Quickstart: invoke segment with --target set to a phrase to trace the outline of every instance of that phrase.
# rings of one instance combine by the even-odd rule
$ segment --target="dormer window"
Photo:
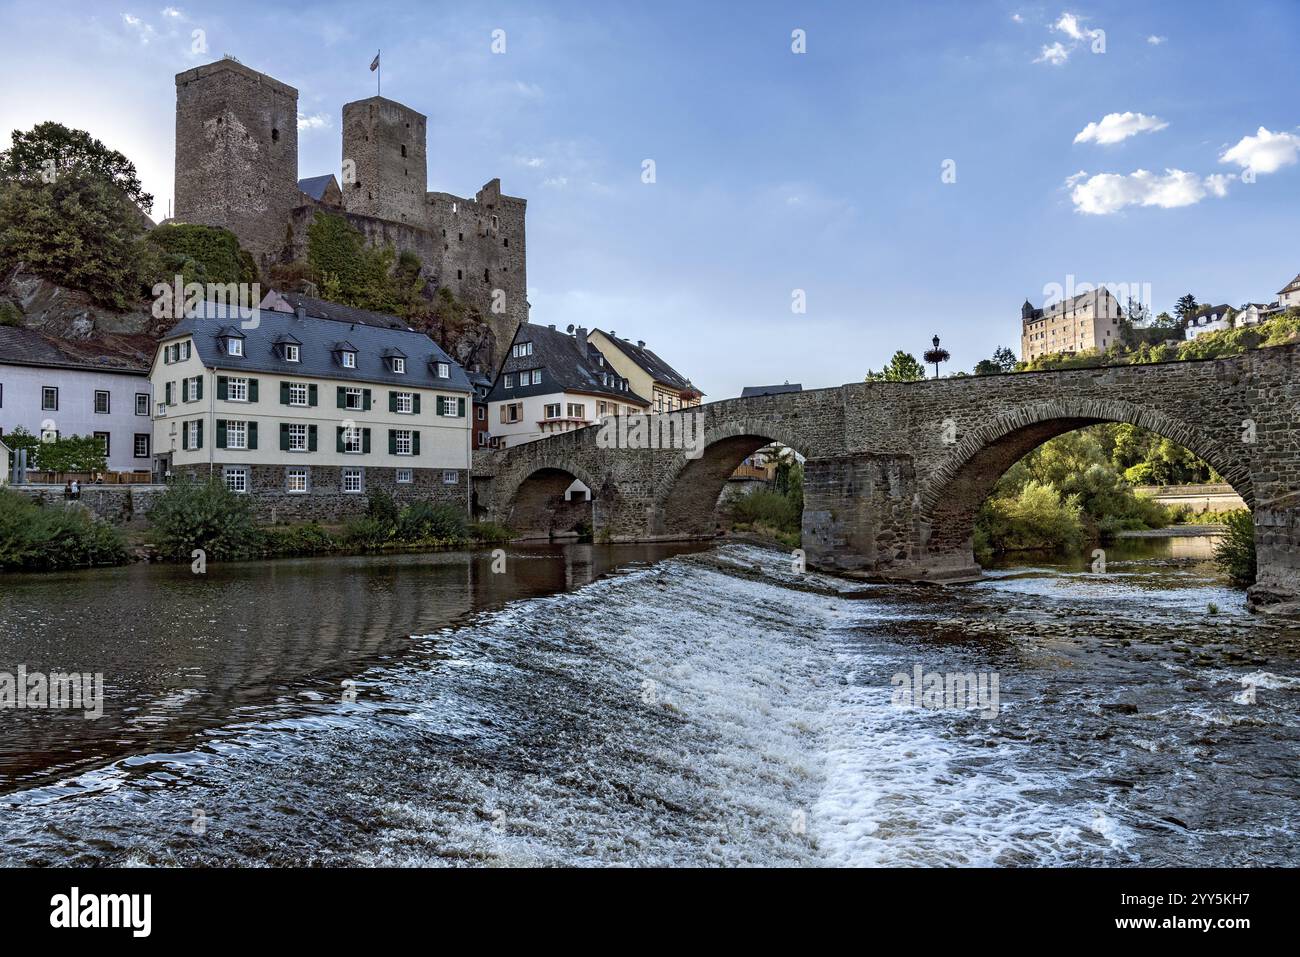
[[[229,357],[244,357],[243,335],[231,327],[225,327],[218,335],[217,340],[220,351]]]
[[[285,361],[292,362],[300,362],[300,349],[299,345],[286,343],[283,347],[283,352]]]
[[[356,352],[345,350],[340,353],[341,365],[346,368],[356,368]]]
[[[450,368],[448,363],[442,362],[438,362],[436,365],[436,374],[438,378],[450,378]]]
[[[397,374],[405,374],[405,359],[401,357],[392,357],[391,361],[392,371]]]
[[[505,374],[503,385],[504,389],[513,389],[513,380],[514,378],[512,374]]]

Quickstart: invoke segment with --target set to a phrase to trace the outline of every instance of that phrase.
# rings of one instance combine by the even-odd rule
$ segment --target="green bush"
[[[195,549],[204,549],[209,560],[237,559],[257,553],[261,536],[255,524],[252,505],[248,497],[231,491],[219,480],[204,483],[182,481],[173,485],[160,495],[149,515],[157,546],[165,557],[188,560]]]
[[[739,524],[768,526],[785,532],[798,531],[801,524],[802,511],[792,497],[764,489],[759,489],[749,494],[736,497],[730,504],[730,514],[733,522]]]
[[[162,282],[170,285],[179,273],[185,283],[250,284],[258,282],[258,273],[253,256],[241,247],[236,236],[225,228],[193,224],[170,223],[156,227],[146,236],[147,244],[155,255],[147,260],[148,275],[146,285]]]
[[[498,543],[510,541],[514,537],[512,531],[506,527],[492,522],[478,522],[469,527],[470,537],[475,541],[483,543]]]
[[[1256,556],[1253,515],[1249,510],[1237,510],[1224,515],[1225,534],[1216,544],[1214,550],[1215,561],[1234,583],[1241,586],[1251,586],[1256,580]]]
[[[123,537],[117,529],[97,521],[84,509],[53,506],[40,506],[25,496],[8,490],[0,490],[0,570],[48,570],[125,563],[129,557]]]
[[[395,527],[398,521],[400,510],[390,494],[381,490],[374,490],[368,493],[366,516],[371,519]]]
[[[1063,499],[1053,485],[1030,480],[1015,498],[993,498],[986,501],[977,516],[975,534],[976,551],[984,555],[1020,551],[1068,551],[1080,548],[1084,542],[1085,532],[1081,508],[1077,496],[1071,495]]]
[[[342,534],[343,541],[351,548],[372,549],[381,547],[390,541],[393,535],[393,526],[369,517],[351,519],[345,524]]]
[[[310,523],[305,525],[282,528],[261,529],[258,549],[263,557],[275,557],[320,554],[339,549],[339,542],[317,523]]]
[[[466,540],[465,516],[459,509],[449,505],[434,505],[428,502],[416,502],[403,509],[398,518],[395,537],[400,541],[409,543],[425,541],[453,542]]]

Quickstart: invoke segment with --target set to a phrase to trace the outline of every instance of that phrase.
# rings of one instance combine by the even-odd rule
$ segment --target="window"
[[[190,359],[192,352],[192,344],[190,340],[187,340],[182,343],[178,344],[176,348],[178,361],[182,361]],[[232,354],[242,354],[242,348],[240,352]]]
[[[187,443],[186,449],[198,449],[202,447],[202,420],[194,420],[185,423]]]
[[[356,368],[356,353],[354,352],[345,350],[341,354],[341,363],[344,368]]]
[[[94,390],[94,412],[97,414],[109,414],[110,410],[110,392],[103,390]]]
[[[308,446],[307,441],[307,426],[304,424],[289,424],[288,429],[288,433],[289,451],[307,451]]]
[[[286,491],[290,494],[305,494],[308,490],[308,470],[305,468],[289,468],[286,473]]]
[[[195,376],[182,380],[182,399],[186,402],[202,400],[202,376]]]
[[[290,362],[300,362],[300,349],[299,345],[286,343],[284,346],[284,360]]]
[[[578,403],[568,403],[568,418],[581,419],[585,418],[585,408],[584,404]]]
[[[58,387],[42,387],[42,411],[58,411]]]
[[[395,480],[396,484],[411,484],[413,480],[413,473],[412,469],[407,468],[405,469],[397,469],[395,472]]]
[[[465,401],[464,397],[437,396],[437,411],[438,415],[446,417],[464,417]]]
[[[392,371],[397,374],[405,374],[405,359],[401,357],[392,357]],[[443,375],[441,371],[443,367],[440,363],[439,368],[439,376]]]
[[[486,407],[479,405],[476,408],[476,416],[479,421],[483,421],[486,420]]]
[[[503,383],[505,389],[513,389],[513,374],[506,374],[504,377],[504,385]]]
[[[401,414],[412,414],[414,411],[414,397],[412,393],[399,392],[395,394],[394,411]]]
[[[439,362],[436,365],[436,374],[438,378],[449,378],[450,374],[449,363]]]
[[[102,443],[103,452],[106,458],[110,455],[110,432],[93,432],[95,438]]]
[[[345,408],[349,410],[363,410],[363,390],[359,388],[345,388]]]
[[[227,338],[227,354],[234,357],[242,357],[244,353],[243,350],[243,343],[242,339],[236,337]],[[186,343],[187,348],[190,344]]]
[[[445,470],[443,473],[443,484],[459,484],[459,473],[454,470]]]
[[[394,443],[395,454],[402,455],[409,455],[413,454],[412,441],[412,434],[410,430],[394,430]]]
[[[303,383],[289,383],[289,405],[294,406],[307,406],[309,399],[309,390],[307,384]]]
[[[249,401],[249,396],[248,379],[243,377],[232,377],[227,380],[227,392],[226,397],[228,401],[244,402]]]
[[[544,417],[547,419],[559,418],[561,414],[561,406],[558,402],[553,404],[546,404],[544,407]]]
[[[345,468],[342,473],[342,490],[344,493],[355,494],[363,492],[363,470],[356,468]]]
[[[247,422],[228,420],[226,424],[226,449],[247,449]]]
[[[248,468],[227,466],[224,470],[224,479],[226,487],[232,492],[243,494],[248,492]]]
[[[149,403],[150,397],[148,393],[135,393],[135,414],[141,416],[149,416]]]
[[[42,429],[40,435],[41,442],[51,442],[56,441],[59,437],[59,431],[56,429]]]
[[[363,435],[362,430],[358,427],[343,428],[342,438],[343,444],[343,452],[350,454],[361,454],[363,451]]]
[[[521,357],[529,356],[533,354],[533,342],[516,343],[512,348],[512,357],[516,358]]]
[[[511,403],[505,404],[501,407],[501,421],[504,423],[516,423],[520,421],[522,417],[522,403]]]
[[[532,385],[538,385],[542,383],[542,369],[532,370]]]
[[[134,458],[148,458],[150,455],[151,435],[147,433],[134,433],[133,453]]]

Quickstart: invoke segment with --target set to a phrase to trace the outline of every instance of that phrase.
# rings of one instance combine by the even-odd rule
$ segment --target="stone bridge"
[[[1300,603],[1300,429],[1297,425],[1297,368],[1300,346],[1281,346],[1224,359],[893,383],[855,383],[828,389],[715,402],[691,411],[702,414],[704,454],[692,459],[682,449],[602,448],[595,425],[491,454],[475,471],[478,511],[528,537],[551,537],[589,528],[598,541],[652,541],[709,537],[718,533],[717,501],[730,473],[747,455],[774,440],[806,456],[802,545],[810,567],[887,579],[959,581],[979,576],[971,545],[975,513],[1003,472],[1031,449],[1063,433],[1096,423],[1121,422],[1143,427],[1185,446],[1209,463],[1253,510],[1259,570],[1250,598],[1255,607]],[[564,490],[577,478],[594,491],[591,503],[565,503]]]

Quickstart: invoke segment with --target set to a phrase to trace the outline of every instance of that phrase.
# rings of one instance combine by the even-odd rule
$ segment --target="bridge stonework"
[[[775,440],[806,456],[802,545],[810,567],[886,579],[961,581],[979,577],[971,546],[975,514],[999,477],[1018,459],[1050,438],[1087,425],[1123,421],[1151,430],[1189,448],[1209,463],[1254,511],[1259,574],[1250,596],[1254,606],[1300,612],[1300,392],[1295,383],[1300,346],[1281,346],[1224,359],[893,383],[855,383],[836,388],[716,402],[701,407],[704,449],[697,459],[678,449],[600,448],[595,426],[495,452],[476,467],[476,501],[481,512],[526,537],[552,537],[585,522],[599,541],[649,541],[711,537],[718,532],[717,501],[728,476],[745,456]],[[576,477],[593,490],[591,503],[563,503],[563,491]]]

